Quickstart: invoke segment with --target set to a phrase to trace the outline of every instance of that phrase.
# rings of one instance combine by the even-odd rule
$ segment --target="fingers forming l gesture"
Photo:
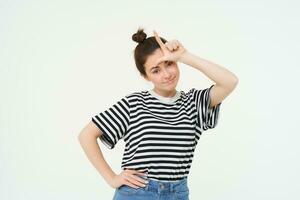
[[[158,35],[156,31],[153,31],[155,38],[161,49],[163,53],[163,56],[157,60],[157,64],[158,64],[164,61],[173,61],[177,62],[180,58],[181,55],[186,51],[185,49],[178,40],[172,40],[165,43],[163,43],[161,39]]]

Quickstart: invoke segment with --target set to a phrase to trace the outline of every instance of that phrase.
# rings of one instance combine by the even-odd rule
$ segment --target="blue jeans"
[[[178,181],[169,181],[171,182],[154,180],[147,178],[141,177],[149,181],[146,185],[145,187],[134,188],[127,185],[123,185],[118,188],[115,189],[113,200],[189,200],[189,189],[187,183],[187,178],[184,178]]]

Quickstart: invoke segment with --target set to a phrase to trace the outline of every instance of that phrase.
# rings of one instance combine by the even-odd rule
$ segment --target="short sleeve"
[[[215,85],[211,85],[209,88],[198,90],[194,88],[192,90],[196,106],[197,114],[197,125],[199,126],[202,131],[207,131],[206,130],[215,128],[218,122],[219,117],[220,107],[222,102],[221,102],[213,107],[210,107],[210,101],[211,103],[210,94],[211,88]]]
[[[117,143],[125,134],[128,128],[130,121],[130,107],[129,102],[127,97],[124,97],[116,103],[109,108],[92,117],[92,122],[94,122],[96,126],[100,129],[103,134],[99,137],[103,144],[105,144],[109,149],[113,149]]]

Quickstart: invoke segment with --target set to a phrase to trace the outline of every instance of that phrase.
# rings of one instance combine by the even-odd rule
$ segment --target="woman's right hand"
[[[146,180],[136,175],[145,176],[145,172],[144,171],[140,171],[128,169],[124,169],[120,174],[114,176],[110,183],[110,186],[114,188],[117,188],[123,185],[127,185],[134,188],[145,187],[145,184],[147,184],[147,180]]]

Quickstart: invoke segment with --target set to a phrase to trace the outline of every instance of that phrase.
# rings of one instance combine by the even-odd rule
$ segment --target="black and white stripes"
[[[193,88],[186,93],[181,91],[179,97],[174,102],[168,103],[162,101],[148,91],[137,92],[127,95],[108,109],[92,117],[92,120],[102,132],[100,139],[108,148],[113,149],[120,139],[124,139],[125,144],[125,148],[122,161],[122,169],[135,169],[137,170],[144,169],[148,171],[148,178],[165,181],[176,181],[187,176],[191,165],[195,149],[199,139],[203,131],[214,128],[217,124],[219,116],[219,111],[221,103],[211,108],[209,106],[210,101],[209,94],[211,87],[201,90]]]

